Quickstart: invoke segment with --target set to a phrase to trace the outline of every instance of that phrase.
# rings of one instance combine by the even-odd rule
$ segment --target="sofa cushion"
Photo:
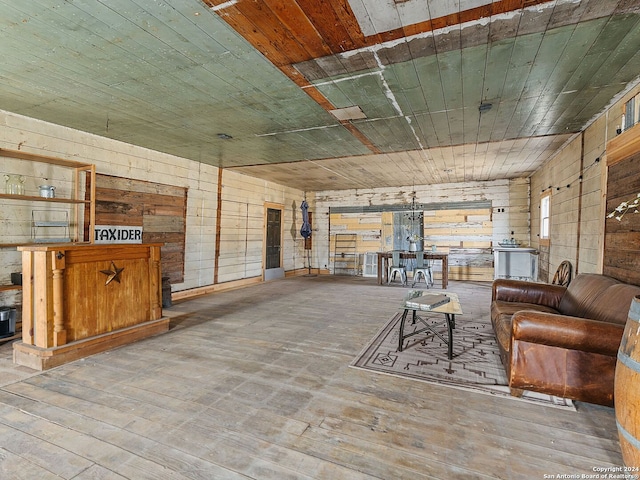
[[[612,285],[622,283],[610,277],[598,274],[580,274],[570,283],[561,301],[558,309],[561,314],[585,318],[592,318],[593,312],[601,301],[605,290]]]
[[[588,314],[588,318],[624,325],[625,325],[628,317],[628,313],[634,297],[640,295],[640,287],[632,285],[619,283],[611,286],[602,294],[598,297],[598,301],[593,304]]]
[[[497,279],[493,281],[492,290],[492,301],[495,300],[518,303],[523,303],[537,305],[545,305],[553,308],[558,309],[561,300],[566,291],[566,287],[519,280],[505,279]]]
[[[504,351],[507,352],[510,350],[512,315],[515,313],[522,310],[533,310],[541,312],[554,313],[558,314],[558,311],[550,307],[530,303],[516,302],[512,302],[496,300],[491,305],[491,318],[495,334],[499,343]]]

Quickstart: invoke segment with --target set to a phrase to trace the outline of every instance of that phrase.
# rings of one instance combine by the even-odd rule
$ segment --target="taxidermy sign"
[[[120,244],[129,243],[138,244],[142,243],[142,239],[143,227],[139,226],[119,226],[95,225],[95,231],[94,242],[97,244]]]

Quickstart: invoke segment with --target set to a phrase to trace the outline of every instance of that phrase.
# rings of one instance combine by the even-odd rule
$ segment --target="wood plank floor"
[[[206,479],[440,479],[463,478],[541,479],[547,476],[592,474],[594,468],[622,465],[613,409],[580,403],[573,412],[362,371],[347,366],[397,309],[405,288],[380,286],[369,278],[320,276],[285,279],[181,302],[164,311],[173,318],[169,333],[44,372],[37,372],[10,364],[11,344],[0,346],[0,479]],[[453,282],[449,289],[459,294],[465,314],[457,320],[489,314],[490,283]]]

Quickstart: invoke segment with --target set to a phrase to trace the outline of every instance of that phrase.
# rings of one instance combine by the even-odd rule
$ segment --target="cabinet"
[[[532,281],[537,281],[538,269],[538,254],[537,250],[527,247],[517,247],[513,248],[507,247],[501,247],[499,248],[494,248],[494,278],[501,278]]]
[[[168,330],[170,318],[162,316],[161,255],[161,243],[117,245],[68,244],[58,244],[21,246],[24,284],[22,318],[22,340],[13,344],[14,362],[38,370],[43,370],[133,342]]]

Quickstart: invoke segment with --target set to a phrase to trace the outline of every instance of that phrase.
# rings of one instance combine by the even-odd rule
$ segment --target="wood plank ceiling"
[[[308,191],[477,181],[528,176],[605,108],[611,99],[637,82],[640,74],[640,2],[629,0],[386,0],[177,0],[169,2],[145,0],[0,1],[0,109],[21,114],[230,169]]]

